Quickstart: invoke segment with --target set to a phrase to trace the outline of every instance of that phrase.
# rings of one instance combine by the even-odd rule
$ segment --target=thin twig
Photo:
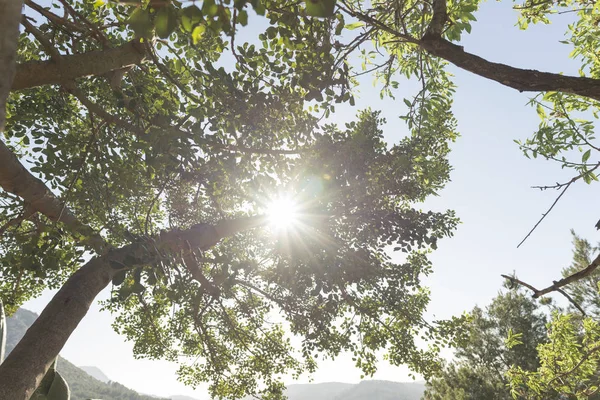
[[[583,316],[587,316],[586,312],[583,309],[571,296],[562,289],[558,288],[560,289],[556,289],[557,292],[561,294],[570,301],[573,306],[579,310]]]
[[[518,249],[529,237],[541,223],[552,210],[573,182],[568,182],[570,183],[566,184],[561,192],[550,207],[546,212],[542,214],[542,216],[534,226],[524,238],[517,246]]]
[[[551,211],[571,185],[583,177],[588,175],[600,167],[600,162],[598,162],[593,168],[583,172],[569,181],[562,184],[558,183],[552,186],[539,187],[535,187],[544,190],[542,189],[557,188],[555,189],[564,188],[547,211],[546,213],[542,214],[542,216],[534,226],[525,237],[517,246],[518,249],[528,238],[535,230]]]

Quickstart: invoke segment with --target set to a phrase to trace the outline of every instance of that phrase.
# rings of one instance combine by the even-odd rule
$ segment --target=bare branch
[[[558,281],[556,281],[550,286],[546,288],[539,291],[534,297],[539,297],[563,287],[570,283],[584,278],[592,274],[600,264],[600,255],[598,255],[589,266],[584,269],[570,275]]]
[[[531,235],[546,217],[553,209],[560,199],[568,189],[572,183],[573,182],[569,182],[568,184],[564,186],[563,190],[561,192],[557,197],[550,207],[546,212],[542,214],[542,216],[538,221],[523,239],[517,246],[518,249]]]
[[[533,286],[525,282],[520,280],[516,277],[503,274],[500,276],[514,283],[523,286],[529,289],[535,293],[539,292],[540,291]]]
[[[503,277],[528,288],[534,292],[533,297],[538,298],[554,291],[558,291],[563,287],[571,283],[582,279],[592,274],[600,265],[600,255],[598,255],[587,267],[568,276],[557,281],[554,281],[553,284],[543,289],[539,290],[532,286],[513,277],[510,277],[506,275],[501,275]]]
[[[583,177],[588,175],[600,167],[600,161],[592,168],[584,172],[573,178],[569,181],[564,183],[557,183],[556,185],[548,186],[534,186],[534,188],[538,188],[542,190],[554,188],[557,189],[564,188],[547,211],[542,216],[534,226],[525,237],[518,245],[517,248],[519,248],[528,238],[535,230],[545,218],[551,211],[571,185]]]
[[[532,297],[536,298],[540,297],[544,294],[539,294],[543,291],[538,290],[533,286],[525,282],[520,280],[515,277],[502,274],[501,276],[506,279],[514,283],[525,287],[529,289],[534,293]],[[567,293],[563,289],[558,288],[554,290],[561,294],[576,308],[585,316],[586,314],[582,307]]]

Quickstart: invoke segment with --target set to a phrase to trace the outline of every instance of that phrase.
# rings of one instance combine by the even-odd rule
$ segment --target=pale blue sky
[[[484,305],[496,295],[502,284],[501,274],[516,270],[520,278],[541,287],[560,276],[560,270],[569,264],[571,256],[570,229],[591,240],[597,240],[600,236],[593,227],[600,216],[599,198],[600,185],[577,184],[570,189],[547,219],[519,250],[516,246],[558,194],[554,191],[542,192],[530,189],[532,185],[549,184],[570,179],[573,174],[550,162],[526,159],[512,140],[528,138],[539,122],[535,110],[525,105],[531,94],[524,94],[451,67],[457,86],[454,109],[462,136],[454,145],[450,159],[453,166],[452,180],[437,198],[429,200],[423,208],[455,209],[462,222],[453,238],[444,240],[433,255],[434,273],[427,280],[432,292],[429,315],[441,318],[459,314],[477,304]],[[558,17],[552,26],[534,26],[524,32],[515,27],[516,15],[510,2],[487,2],[482,5],[471,35],[462,39],[465,50],[489,59],[520,67],[575,74],[578,68],[576,63],[568,59],[570,47],[558,43],[562,38],[569,17]],[[130,345],[110,329],[112,317],[95,304],[62,351],[62,355],[77,365],[95,365],[113,379],[140,392],[158,395],[186,394],[205,399],[204,390],[193,391],[176,382],[174,365],[163,362],[134,360]],[[388,121],[385,131],[388,141],[396,141],[405,134],[405,128],[397,116],[404,112],[401,94],[396,101],[390,99],[380,100],[378,90],[373,88],[367,79],[362,86],[356,108],[370,107],[381,110]],[[336,361],[324,363],[314,377],[316,382],[331,381],[358,382],[361,374],[354,367],[347,356]],[[409,380],[405,369],[389,367],[383,360],[375,378],[400,381]],[[40,312],[52,295],[47,292],[40,298],[25,304],[26,308]],[[349,107],[339,107],[333,121],[347,121],[353,118],[355,110]]]

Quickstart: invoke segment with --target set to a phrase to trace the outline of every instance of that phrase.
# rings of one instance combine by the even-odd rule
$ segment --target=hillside
[[[94,366],[79,366],[79,368],[91,376],[100,381],[106,383],[108,383],[110,380],[100,369]]]
[[[288,396],[288,400],[332,400],[342,393],[350,389],[356,385],[344,383],[329,382],[331,383],[309,384],[297,384],[289,385],[285,394]]]
[[[286,394],[290,400],[418,400],[422,397],[424,390],[424,384],[420,383],[403,383],[387,381],[373,380],[371,381],[363,381],[357,384],[337,383],[330,383],[289,385]]]
[[[289,400],[419,400],[424,393],[424,385],[420,383],[406,383],[372,380],[353,384],[332,382],[315,384],[293,384],[288,386],[286,393]],[[72,392],[71,400],[86,400],[90,398],[108,400],[168,400],[140,394],[116,382],[110,382],[105,374],[98,367],[88,366],[79,368],[63,358],[59,358],[58,369],[68,382]],[[37,317],[35,313],[20,308],[13,316],[7,319],[8,332],[7,337],[7,352],[11,351]],[[186,396],[171,396],[172,400],[196,400]]]
[[[94,378],[84,371],[61,357],[59,357],[57,368],[66,379],[71,390],[71,400],[86,400],[90,398],[108,400],[162,400],[155,397],[141,395],[134,391],[116,382],[110,382],[106,383]],[[34,313],[20,308],[14,315],[7,319],[7,352],[9,353],[23,336],[28,328],[38,316]]]
[[[342,393],[333,398],[336,400],[419,400],[422,396],[424,392],[424,385],[420,383],[405,383],[373,380],[371,381],[363,381],[353,386]]]

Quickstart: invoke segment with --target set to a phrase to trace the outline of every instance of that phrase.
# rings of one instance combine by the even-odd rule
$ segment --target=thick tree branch
[[[114,48],[72,55],[62,55],[60,66],[55,61],[29,62],[18,65],[14,81],[11,90],[13,91],[50,84],[58,84],[64,82],[70,82],[78,78],[89,76],[98,76],[116,70],[141,63],[146,58],[146,50],[144,45],[135,40]]]
[[[82,236],[82,243],[88,245],[101,255],[108,247],[104,239],[90,227],[80,222],[74,215],[47,187],[42,181],[31,174],[20,162],[14,153],[0,139],[0,186],[5,190],[18,196],[23,199],[30,208],[47,216],[50,220],[63,223],[71,232],[77,236]]]
[[[421,40],[401,32],[369,15],[354,9],[348,2],[342,1],[339,7],[350,15],[365,23],[389,34],[395,37],[402,42],[414,43],[432,55],[446,60],[460,68],[480,76],[497,82],[522,92],[542,92],[553,91],[578,95],[600,101],[600,80],[584,77],[577,77],[512,67],[504,64],[492,62],[465,51],[463,47],[450,42],[441,37],[447,17],[446,3],[442,0],[436,0],[433,4],[433,16],[426,33]]]
[[[535,298],[539,297],[563,287],[573,282],[584,278],[592,274],[600,265],[600,255],[598,255],[592,262],[589,266],[584,269],[570,275],[558,281],[553,282],[553,285],[543,289],[534,294]]]
[[[426,36],[439,38],[442,34],[444,26],[448,19],[447,8],[446,0],[433,0],[433,15],[429,25],[426,32]]]
[[[225,220],[213,225],[204,224],[185,230],[176,230],[164,233],[150,241],[136,243],[110,251],[106,254],[92,259],[70,277],[50,302],[9,356],[0,366],[0,400],[28,400],[41,381],[47,370],[79,323],[84,317],[95,298],[111,281],[114,275],[120,271],[147,265],[158,259],[163,251],[172,251],[177,252],[190,247],[204,249],[210,248],[225,238],[266,223],[264,215],[232,220]]]
[[[584,77],[577,77],[512,67],[504,64],[491,62],[478,56],[466,52],[463,47],[452,43],[444,39],[426,36],[417,44],[432,55],[445,59],[458,67],[488,79],[496,81],[504,85],[518,90],[522,92],[539,92],[554,91],[579,95],[600,101],[600,80]]]

